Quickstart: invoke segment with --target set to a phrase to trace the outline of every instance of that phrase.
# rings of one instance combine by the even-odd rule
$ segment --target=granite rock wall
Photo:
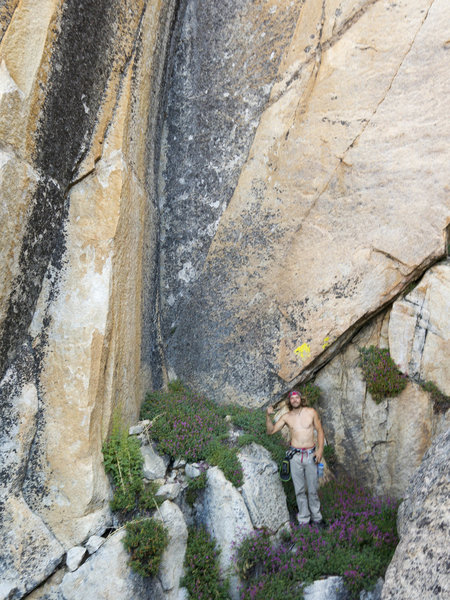
[[[280,3],[259,1],[253,3],[228,1],[205,33],[201,24],[208,2],[188,2],[171,82],[162,165],[162,253],[161,292],[167,361],[174,374],[221,401],[228,400],[258,407],[312,374],[345,344],[363,323],[395,299],[402,290],[445,253],[449,209],[448,184],[448,36],[445,28],[450,8],[446,0],[378,1],[372,0]],[[259,102],[252,102],[253,91],[259,88]],[[206,70],[201,60],[208,56]]]
[[[143,285],[156,262],[158,232],[155,171],[158,121],[164,96],[165,65],[176,8],[176,1],[79,0],[7,1],[0,5],[0,209],[2,233],[0,256],[0,402],[3,423],[0,435],[1,464],[0,558],[1,598],[20,598],[49,576],[69,548],[105,529],[109,521],[109,484],[103,470],[101,448],[115,408],[125,421],[136,420],[143,392],[152,385],[148,363],[151,350],[140,342],[145,335],[144,306],[149,313],[155,294],[149,284],[143,293]]]
[[[2,429],[0,433],[0,531],[3,598],[21,598],[48,577],[71,548],[109,525],[109,485],[103,470],[101,449],[115,410],[126,423],[136,420],[144,392],[176,376],[215,399],[259,407],[282,396],[290,387],[316,373],[325,390],[324,421],[341,457],[352,456],[375,485],[400,495],[434,436],[446,427],[445,416],[436,417],[424,392],[413,381],[398,400],[373,407],[355,367],[357,336],[387,345],[412,378],[430,378],[448,393],[448,285],[448,264],[437,264],[408,296],[398,296],[447,253],[450,208],[448,190],[449,166],[448,73],[450,4],[445,0],[293,0],[226,0],[220,4],[199,0],[6,0],[0,3],[0,390]],[[394,455],[411,458],[409,470],[398,471],[391,461]],[[388,320],[370,321],[398,298]],[[405,419],[413,401],[417,419]],[[411,451],[411,436],[419,441]]]

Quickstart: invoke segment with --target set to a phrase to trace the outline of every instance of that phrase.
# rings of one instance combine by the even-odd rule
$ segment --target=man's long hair
[[[301,401],[300,403],[300,407],[306,407],[307,405],[307,400],[304,394],[301,393],[296,390],[294,390],[289,393],[286,401],[288,407],[290,411],[294,409],[293,408],[291,404],[291,398],[294,394],[299,396]]]

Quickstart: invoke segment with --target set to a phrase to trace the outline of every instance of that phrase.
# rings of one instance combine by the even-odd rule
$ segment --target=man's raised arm
[[[269,406],[266,410],[266,430],[268,435],[274,434],[281,430],[285,423],[285,419],[284,414],[274,425],[272,421],[271,416],[274,412],[273,406]]]

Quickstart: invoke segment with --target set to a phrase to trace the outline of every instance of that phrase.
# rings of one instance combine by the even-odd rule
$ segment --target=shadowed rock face
[[[232,197],[243,165],[246,159],[262,112],[268,100],[282,55],[291,39],[303,2],[279,3],[245,0],[225,0],[219,4],[205,0],[187,0],[180,12],[172,60],[162,153],[162,184],[159,200],[161,219],[162,332],[165,339],[170,339],[171,331],[178,325],[178,314],[190,293],[192,285],[200,276],[208,251],[222,216]]]
[[[168,158],[161,201],[163,240],[162,296],[168,362],[178,376],[218,398],[256,406],[279,395],[323,364],[370,317],[395,298],[405,285],[443,255],[449,207],[446,193],[449,147],[442,133],[448,129],[440,99],[448,96],[448,79],[444,66],[447,52],[442,27],[450,9],[444,1],[417,0],[392,6],[379,2],[303,3],[294,29],[284,27],[284,51],[275,77],[269,51],[256,63],[244,62],[249,77],[271,86],[268,103],[264,92],[253,118],[259,121],[246,132],[254,137],[248,153],[235,151],[237,170],[230,169],[225,149],[223,109],[230,102],[231,127],[239,131],[245,104],[240,101],[240,111],[233,110],[234,98],[240,98],[240,79],[222,78],[220,91],[215,77],[225,71],[226,59],[233,63],[225,43],[222,63],[218,57],[221,46],[199,26],[201,2],[188,4],[184,24],[192,44],[178,46],[190,67],[176,73],[171,102],[180,97],[180,77],[185,74],[185,128],[180,126],[181,116],[171,107],[167,129],[167,156],[176,156],[177,165]],[[236,28],[241,53],[251,54],[253,39],[247,30]],[[262,32],[277,46],[278,22],[267,20]],[[205,44],[214,73],[202,80]],[[230,129],[228,149],[240,146],[240,135],[234,138]],[[439,148],[443,172],[436,168],[434,148]],[[188,102],[198,106],[194,112]]]
[[[450,593],[450,583],[448,575],[448,538],[450,523],[450,510],[448,501],[450,490],[448,459],[450,447],[450,430],[438,437],[426,454],[422,464],[412,479],[399,509],[398,522],[400,541],[387,572],[381,600],[399,600],[405,598],[416,600],[423,598],[447,598]]]

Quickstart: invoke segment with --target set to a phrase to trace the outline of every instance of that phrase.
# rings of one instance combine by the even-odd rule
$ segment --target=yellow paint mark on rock
[[[310,347],[307,343],[303,343],[301,346],[297,347],[294,351],[294,353],[298,355],[299,354],[302,359],[303,360],[309,358],[311,351]]]

